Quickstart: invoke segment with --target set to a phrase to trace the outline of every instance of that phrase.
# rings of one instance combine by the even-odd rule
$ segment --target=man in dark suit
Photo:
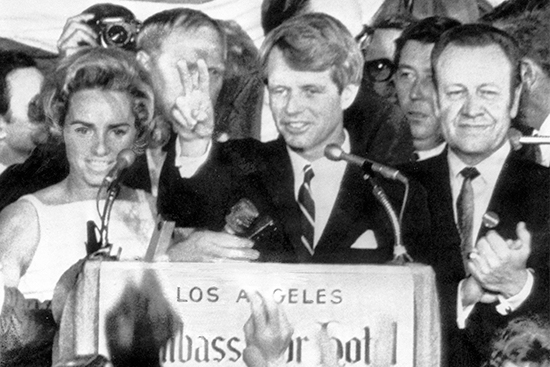
[[[476,366],[487,356],[489,343],[496,329],[505,326],[510,319],[527,312],[548,313],[548,260],[547,241],[540,241],[548,232],[550,180],[548,170],[530,161],[519,159],[511,149],[507,136],[511,120],[517,113],[520,92],[519,55],[516,44],[508,35],[492,27],[481,25],[465,25],[448,30],[435,45],[432,55],[432,64],[437,95],[436,109],[448,147],[441,155],[416,164],[413,173],[427,189],[434,242],[428,260],[434,267],[438,282],[447,351],[447,361],[450,366]],[[531,245],[531,232],[534,240]]]
[[[325,146],[334,143],[355,154],[365,148],[364,138],[345,131],[343,123],[343,111],[354,101],[361,77],[363,60],[357,44],[342,24],[328,15],[311,13],[289,20],[268,35],[261,50],[261,64],[269,90],[270,104],[281,138],[268,144],[250,140],[215,143],[210,140],[211,120],[207,110],[200,110],[203,102],[192,105],[191,93],[208,89],[201,74],[194,78],[182,72],[182,79],[194,85],[184,87],[190,94],[185,96],[191,105],[185,106],[187,119],[181,119],[181,130],[185,129],[185,143],[176,145],[177,156],[169,153],[161,175],[158,204],[159,212],[168,219],[175,220],[178,226],[205,228],[209,231],[196,231],[185,241],[171,250],[172,259],[210,261],[224,258],[273,261],[351,263],[382,263],[392,259],[394,241],[391,223],[363,177],[363,169],[340,162],[333,162],[324,157]],[[236,202],[243,198],[249,199],[262,215],[269,215],[275,222],[274,230],[257,240],[253,250],[251,241],[220,232],[225,226],[225,216]],[[428,224],[423,192],[414,184],[403,227],[405,245],[425,244]],[[396,207],[402,203],[404,190],[400,183],[378,180]],[[416,221],[412,226],[412,212]],[[191,118],[202,114],[202,118]]]
[[[410,129],[400,108],[392,102],[376,93],[366,72],[370,71],[365,64],[366,71],[360,83],[358,94],[354,101],[344,112],[344,127],[353,134],[360,134],[367,141],[361,155],[367,156],[371,159],[392,165],[407,162],[412,159],[414,151]],[[350,32],[365,54],[368,50],[365,43],[370,39],[367,32],[369,28],[363,25],[361,17],[362,11],[358,1],[354,0],[339,1],[315,0],[262,0],[261,21],[265,35],[287,20],[297,15],[315,12],[327,14],[334,17],[342,22]]]

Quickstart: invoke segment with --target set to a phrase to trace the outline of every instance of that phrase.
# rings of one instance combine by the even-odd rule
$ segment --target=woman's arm
[[[39,229],[38,216],[34,207],[30,202],[24,201],[18,201],[10,205],[0,212],[0,261],[3,267],[2,271],[4,275],[5,285],[11,287],[17,287],[20,279],[28,267],[33,257],[39,241]]]

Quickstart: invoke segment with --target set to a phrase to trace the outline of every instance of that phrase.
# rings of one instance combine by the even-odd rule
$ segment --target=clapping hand
[[[517,240],[506,240],[494,231],[489,231],[486,236],[479,240],[475,250],[470,254],[467,266],[472,276],[465,281],[462,288],[474,301],[477,297],[480,302],[493,302],[497,294],[509,298],[519,293],[527,281],[526,264],[531,251],[531,236],[524,223],[520,221],[516,228]]]

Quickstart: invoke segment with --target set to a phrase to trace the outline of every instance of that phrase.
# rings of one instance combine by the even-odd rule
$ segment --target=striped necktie
[[[302,232],[301,241],[311,255],[314,253],[314,238],[315,204],[312,197],[310,184],[314,174],[311,165],[307,164],[304,168],[304,181],[299,190],[298,197],[298,203],[301,210],[301,226]]]
[[[466,273],[470,273],[467,270],[466,263],[468,259],[468,255],[473,249],[473,227],[474,205],[474,194],[472,184],[472,180],[480,175],[479,171],[473,167],[465,167],[460,173],[464,178],[460,192],[457,199],[457,210],[458,228],[461,239],[461,250]]]

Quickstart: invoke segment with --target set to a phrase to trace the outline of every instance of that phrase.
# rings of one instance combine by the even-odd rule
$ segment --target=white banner
[[[267,297],[271,297],[282,306],[294,328],[292,342],[287,354],[288,366],[317,366],[327,359],[327,353],[333,351],[340,366],[413,366],[415,341],[414,288],[412,271],[409,267],[386,266],[248,264],[132,263],[115,263],[103,262],[99,275],[99,354],[108,355],[106,328],[112,326],[105,320],[113,320],[112,316],[124,311],[126,296],[139,288],[151,297],[164,298],[183,323],[161,354],[165,366],[244,366],[242,352],[245,347],[243,326],[250,316],[250,307],[245,291],[257,290]]]

